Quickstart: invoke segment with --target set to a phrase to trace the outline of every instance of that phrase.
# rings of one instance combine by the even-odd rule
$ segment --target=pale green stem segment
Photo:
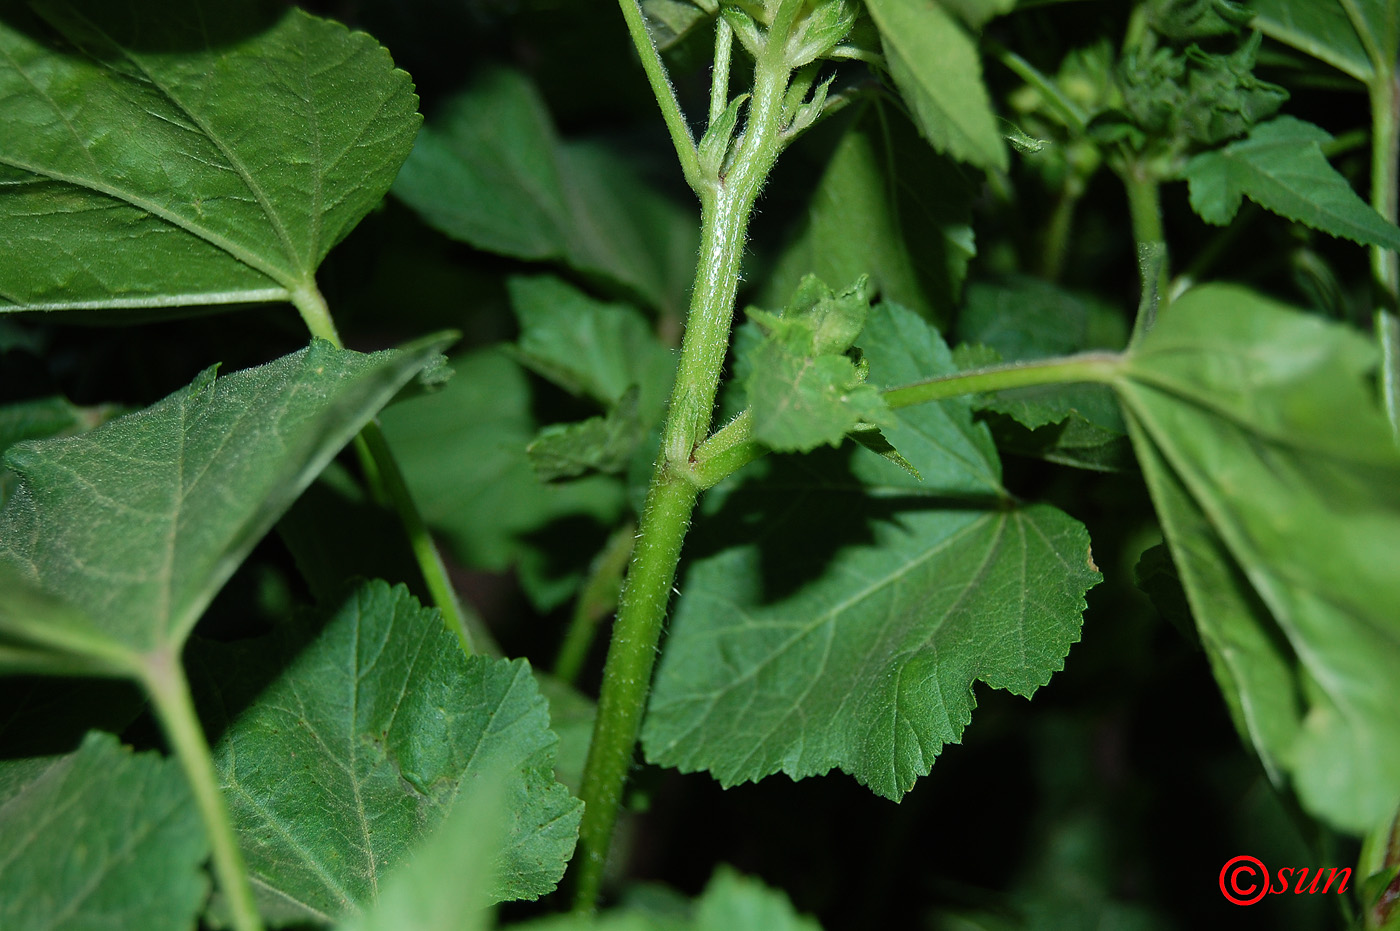
[[[721,16],[716,19],[715,34],[714,63],[712,73],[711,93],[708,117],[711,126],[720,118],[728,104],[729,73],[732,54],[733,38],[733,30],[729,22]]]
[[[554,668],[554,677],[570,685],[575,684],[591,649],[599,622],[617,608],[621,582],[633,551],[636,532],[636,526],[629,522],[614,532],[594,562],[587,580],[576,601],[572,618]]]
[[[1392,69],[1377,77],[1371,88],[1372,132],[1372,205],[1384,218],[1393,223],[1397,221],[1397,173],[1400,169],[1400,82]],[[1400,440],[1400,318],[1397,314],[1397,301],[1400,297],[1400,260],[1395,252],[1380,246],[1372,246],[1372,270],[1383,293],[1374,314],[1374,325],[1382,356],[1381,379],[1382,404],[1396,437]]]
[[[1112,384],[1120,374],[1125,358],[1121,353],[1097,352],[995,366],[952,374],[905,386],[884,390],[883,396],[889,406],[895,409],[964,395],[1052,384],[1095,382]]]
[[[482,629],[482,622],[459,601],[443,561],[377,421],[371,420],[355,439],[355,447],[365,473],[367,483],[377,499],[395,510],[405,531],[428,590],[448,629],[457,636],[463,650],[468,656],[474,652],[471,629]],[[292,292],[292,299],[313,336],[329,341],[339,349],[343,346],[324,298],[312,282]]]
[[[1140,255],[1143,248],[1159,242],[1165,250],[1165,237],[1160,196],[1160,180],[1153,175],[1148,167],[1136,161],[1129,161],[1120,173],[1127,193],[1133,231]],[[1159,311],[1164,309],[1169,299],[1170,276],[1168,260],[1164,256],[1158,276]]]
[[[696,144],[679,103],[665,67],[645,19],[639,0],[618,0],[633,43],[661,111],[678,157],[685,179],[692,189],[699,191],[700,181],[699,159]]]
[[[183,672],[178,647],[165,647],[148,654],[142,666],[142,681],[150,696],[172,750],[183,768],[210,841],[213,870],[227,903],[232,924],[236,931],[262,931],[263,925],[254,900],[246,869],[229,816],[209,747],[194,709],[188,683]]]
[[[722,366],[726,355],[749,218],[756,198],[782,147],[783,103],[790,71],[783,56],[792,19],[771,26],[764,53],[755,63],[754,85],[743,135],[737,140],[727,175],[697,180],[702,204],[701,248],[675,385],[633,556],[621,597],[605,666],[594,730],[580,793],[585,804],[576,863],[575,912],[587,913],[594,910],[646,703],[663,622],[679,558],[699,490],[688,473],[693,452],[708,433]],[[632,26],[638,14],[634,0],[620,0],[644,63],[654,51],[644,25]],[[651,84],[667,113],[671,87],[662,70]]]
[[[1124,356],[1118,353],[1086,353],[1077,355],[988,367],[945,376],[914,384],[883,390],[882,395],[892,409],[973,394],[1042,385],[1090,382],[1112,383],[1121,372]],[[768,447],[751,438],[751,413],[744,411],[697,449],[687,477],[701,490],[707,489],[770,451]]]

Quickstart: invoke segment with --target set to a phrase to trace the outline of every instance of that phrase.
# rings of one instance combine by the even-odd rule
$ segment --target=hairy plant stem
[[[790,72],[783,57],[787,27],[775,23],[767,38],[767,52],[756,61],[753,90],[743,134],[736,142],[726,175],[701,179],[698,188],[702,203],[701,248],[675,385],[630,568],[622,592],[605,665],[594,730],[580,792],[585,804],[576,863],[575,911],[586,913],[594,910],[648,694],[663,622],[682,547],[699,490],[689,475],[692,454],[708,433],[720,375],[728,344],[749,219],[759,192],[782,147],[783,103]],[[632,0],[621,0],[625,12],[634,5]]]
[[[482,621],[460,604],[440,554],[414,501],[401,471],[376,420],[371,420],[354,439],[355,449],[371,492],[379,502],[390,507],[398,514],[434,605],[438,608],[448,629],[457,636],[463,650],[470,656],[474,651],[472,629],[483,629]],[[329,341],[338,348],[344,348],[324,298],[314,282],[292,292],[292,300],[313,336]]]
[[[591,566],[590,573],[576,601],[570,624],[553,670],[556,678],[569,685],[575,685],[592,646],[599,622],[617,607],[622,579],[633,550],[636,530],[635,524],[628,522],[614,532]]]
[[[1163,251],[1166,246],[1160,195],[1160,182],[1148,166],[1138,161],[1129,160],[1118,172],[1127,192],[1131,221],[1139,256],[1143,254],[1144,248],[1151,249],[1158,243]],[[1169,263],[1164,256],[1157,279],[1158,310],[1165,309],[1169,296],[1170,279]]]
[[[618,0],[634,46],[637,51],[651,88],[660,108],[687,183],[694,189],[698,190],[700,175],[696,144],[675,93],[664,64],[647,25],[639,0]]]
[[[204,823],[210,844],[213,870],[221,890],[226,898],[231,922],[236,931],[262,931],[263,926],[214,766],[210,749],[194,708],[187,680],[182,669],[179,648],[171,646],[159,649],[147,655],[141,671],[142,682],[151,697],[158,717],[171,748],[183,769]]]
[[[1090,382],[1111,383],[1120,371],[1124,357],[1117,353],[1099,352],[1014,363],[961,372],[910,385],[886,389],[881,393],[892,409],[973,394],[1040,385]],[[749,411],[744,411],[697,449],[690,467],[691,480],[702,490],[712,487],[747,464],[760,458],[771,450],[751,437],[752,423]]]
[[[1380,73],[1370,86],[1372,121],[1372,168],[1371,201],[1373,207],[1388,221],[1395,223],[1397,219],[1397,172],[1400,168],[1400,82],[1393,69]],[[1381,377],[1381,392],[1383,407],[1396,437],[1400,440],[1400,317],[1397,313],[1397,301],[1400,297],[1400,260],[1395,252],[1380,246],[1373,246],[1371,251],[1373,272],[1381,292],[1374,314],[1374,325],[1382,356]]]

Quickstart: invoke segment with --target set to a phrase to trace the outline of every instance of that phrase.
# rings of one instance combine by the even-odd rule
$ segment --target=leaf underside
[[[1365,832],[1391,813],[1400,793],[1400,679],[1393,674],[1400,665],[1400,575],[1394,571],[1393,554],[1400,551],[1400,456],[1366,383],[1376,355],[1369,341],[1344,327],[1293,311],[1239,287],[1214,286],[1192,290],[1178,301],[1132,355],[1127,376],[1119,386],[1136,447],[1196,621],[1237,724],[1273,774],[1287,774],[1307,810],[1345,831]]]
[[[385,402],[443,347],[439,338],[410,349],[361,355],[320,342],[269,364],[216,379],[211,367],[188,386],[154,405],[79,436],[19,444],[7,451],[6,464],[21,480],[0,514],[0,567],[71,609],[36,618],[5,606],[18,592],[0,589],[0,633],[40,650],[108,656],[132,655],[181,644],[218,589],[297,495]]]

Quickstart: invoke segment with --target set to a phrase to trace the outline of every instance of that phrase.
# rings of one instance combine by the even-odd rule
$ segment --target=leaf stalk
[[[485,629],[480,619],[462,605],[458,598],[440,554],[377,421],[371,420],[355,438],[354,445],[368,485],[375,498],[396,512],[404,529],[428,590],[448,629],[457,636],[466,655],[475,653],[471,629]],[[326,302],[313,281],[292,292],[292,300],[313,336],[329,341],[339,349],[343,346]]]
[[[686,180],[693,190],[699,191],[700,175],[697,147],[660,54],[645,19],[639,0],[618,0],[631,38],[661,111]]]
[[[142,666],[141,679],[150,696],[172,750],[183,768],[208,836],[214,873],[227,900],[232,924],[236,931],[262,931],[263,925],[255,903],[245,864],[230,819],[208,744],[194,708],[188,683],[182,668],[178,647],[166,646],[148,654]]]

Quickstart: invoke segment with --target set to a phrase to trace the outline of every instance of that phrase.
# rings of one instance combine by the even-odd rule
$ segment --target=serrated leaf
[[[427,523],[441,534],[458,560],[471,567],[497,571],[516,566],[533,601],[545,610],[567,598],[581,579],[589,558],[588,531],[594,530],[599,547],[626,504],[622,482],[610,476],[590,476],[562,484],[546,485],[536,480],[525,450],[540,427],[532,415],[529,382],[520,365],[499,349],[486,349],[453,358],[456,375],[442,390],[394,404],[382,413],[380,421]],[[561,518],[575,521],[565,554],[548,551],[536,532]]]
[[[90,0],[52,0],[28,5],[7,1],[0,33],[0,97],[6,100],[7,129],[0,143],[0,310],[110,307],[161,307],[283,299],[311,278],[326,253],[381,199],[408,153],[420,121],[411,81],[371,37],[296,10],[268,4],[170,0],[133,6]]]
[[[1400,550],[1400,454],[1365,382],[1376,359],[1371,342],[1348,328],[1296,312],[1240,287],[1211,286],[1192,290],[1177,301],[1133,353],[1119,385],[1135,445],[1202,636],[1237,722],[1273,772],[1286,772],[1306,809],[1341,829],[1363,833],[1392,811],[1400,794],[1400,677],[1400,623],[1392,607],[1400,602],[1400,580],[1389,555]]]
[[[1007,169],[1009,163],[1005,145],[998,128],[987,91],[981,79],[980,59],[973,40],[936,0],[867,0],[867,7],[880,32],[885,57],[893,77],[910,108],[916,115],[921,131],[935,149],[981,168]]]
[[[1362,243],[1400,250],[1400,229],[1385,220],[1360,198],[1348,182],[1328,162],[1320,146],[1333,138],[1318,126],[1290,117],[1282,117],[1254,128],[1246,139],[1190,159],[1185,169],[1193,209],[1208,222],[1223,226],[1234,217],[1244,196],[1275,213],[1331,235]]]
[[[483,75],[470,89],[452,98],[424,128],[392,191],[441,232],[481,249],[523,259],[560,262],[641,298],[648,304],[682,316],[698,243],[694,214],[638,181],[635,168],[608,150],[595,145],[560,142],[538,91],[516,72],[496,71]]]
[[[726,786],[782,771],[797,779],[840,767],[880,794],[898,800],[929,768],[944,744],[958,740],[974,706],[974,680],[1028,696],[1048,680],[1078,636],[1084,591],[1097,580],[1083,527],[1052,507],[1015,505],[1000,485],[1000,467],[985,427],[975,423],[965,400],[901,409],[888,438],[924,477],[921,482],[874,454],[854,447],[755,464],[743,483],[719,486],[704,502],[696,547],[707,554],[692,562],[679,585],[682,592],[644,726],[643,742],[650,761],[687,770],[707,769]],[[951,355],[936,333],[910,311],[882,303],[873,310],[861,338],[874,384],[903,384],[953,367]]]
[[[210,887],[202,866],[209,853],[204,828],[178,763],[154,753],[133,753],[110,735],[93,730],[76,751],[61,756],[0,761],[0,835],[7,839],[0,855],[0,925],[10,931],[53,931],[111,927],[179,931],[193,927]]]
[[[979,29],[989,20],[1009,12],[1016,6],[1016,0],[939,0],[942,6],[959,16],[970,28]]]
[[[496,855],[504,835],[506,773],[481,773],[470,796],[462,800],[424,842],[417,846],[407,861],[391,870],[373,907],[336,925],[339,931],[486,931],[493,926],[489,891],[495,886]]]
[[[763,292],[763,302],[771,306],[784,302],[807,273],[830,282],[848,282],[865,273],[871,276],[884,299],[901,303],[935,320],[950,320],[957,305],[969,260],[976,254],[971,226],[971,189],[961,169],[949,160],[932,155],[905,118],[878,103],[854,121],[840,139],[807,206],[803,225],[785,248]]]
[[[22,610],[7,611],[13,588],[0,589],[0,633],[35,648],[116,658],[181,644],[212,598],[264,533],[342,446],[448,341],[434,338],[410,349],[366,355],[340,350],[322,342],[269,364],[216,379],[211,367],[188,386],[154,405],[79,436],[19,444],[6,453],[6,465],[20,476],[20,484],[0,514],[0,566],[72,608],[74,622],[57,624],[54,617],[28,619]],[[93,627],[102,634],[97,641],[88,636]]]
[[[571,392],[587,396],[605,406],[616,405],[631,386],[638,386],[640,415],[649,423],[659,419],[670,390],[676,364],[675,352],[661,343],[644,317],[630,305],[597,301],[562,280],[551,277],[513,277],[508,283],[512,304],[521,327],[521,336],[514,348],[517,356],[527,367]]]
[[[507,818],[506,842],[499,850],[491,901],[537,897],[553,890],[573,850],[582,806],[552,777],[556,738],[549,728],[548,708],[525,662],[464,655],[435,610],[423,609],[404,588],[371,581],[354,590],[309,644],[294,630],[281,630],[270,642],[202,646],[196,657],[209,692],[205,720],[217,725],[218,709],[249,705],[228,724],[212,752],[258,898],[282,919],[326,921],[369,906],[381,881],[488,773],[509,772],[503,791]],[[277,673],[260,692],[256,687],[270,671]]]
[[[606,415],[575,423],[548,425],[531,441],[526,451],[538,479],[545,482],[574,477],[594,471],[605,473],[619,473],[625,471],[646,433],[638,412],[638,393],[634,387],[626,392],[615,407]]]

